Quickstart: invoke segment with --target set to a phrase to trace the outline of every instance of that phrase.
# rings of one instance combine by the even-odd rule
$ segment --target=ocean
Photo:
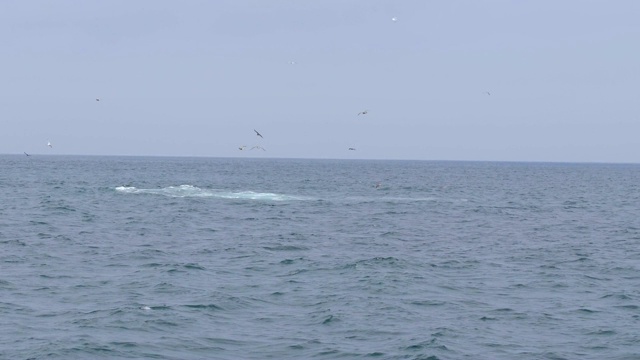
[[[0,162],[0,359],[574,359],[640,359],[640,164],[600,164],[230,158],[203,158],[1,155]]]

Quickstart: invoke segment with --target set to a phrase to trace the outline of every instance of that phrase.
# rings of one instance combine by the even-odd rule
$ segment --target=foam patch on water
[[[283,194],[255,192],[251,191],[244,191],[234,192],[208,189],[204,189],[191,185],[182,185],[178,186],[172,186],[156,189],[141,189],[129,186],[120,186],[115,188],[116,191],[131,194],[153,194],[162,195],[170,197],[208,197],[228,199],[275,201],[283,201],[308,200],[308,198]]]

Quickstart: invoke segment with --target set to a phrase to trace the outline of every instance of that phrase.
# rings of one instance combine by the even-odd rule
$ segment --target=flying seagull
[[[257,146],[253,146],[251,149],[251,150],[256,149],[260,149],[264,151],[266,151],[266,149],[260,146],[256,145]]]
[[[348,149],[348,150],[355,151],[356,149],[351,147],[349,148]]]
[[[490,96],[492,94],[488,91],[485,92],[485,93]]]
[[[397,20],[397,17],[393,17],[390,19],[394,22],[398,21]]]
[[[358,113],[357,115],[366,115],[368,112],[368,110],[364,110],[364,111]]]
[[[239,147],[239,150],[243,150],[248,146],[245,145],[243,145]]]
[[[31,156],[31,155],[25,152],[24,153],[27,157]]]
[[[262,138],[264,137],[258,132],[258,131],[254,129],[254,131],[256,134],[258,136]]]
[[[51,148],[52,148],[52,143],[49,141],[47,141],[47,146]]]

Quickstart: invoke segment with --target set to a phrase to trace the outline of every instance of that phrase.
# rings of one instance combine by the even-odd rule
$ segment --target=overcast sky
[[[116,0],[102,1],[80,0],[5,0],[0,3],[0,154],[44,154],[393,159],[603,162],[640,162],[640,0],[542,0],[464,0],[220,0],[212,1]],[[258,144],[268,151],[248,149]],[[265,137],[257,138],[254,128]]]

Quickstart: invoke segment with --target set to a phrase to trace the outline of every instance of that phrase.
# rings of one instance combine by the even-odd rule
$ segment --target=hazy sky
[[[3,0],[0,7],[0,153],[179,156],[463,160],[640,162],[640,1],[634,0],[509,0],[220,0],[212,1],[116,0],[102,1],[80,0]],[[268,151],[237,150],[240,145],[260,145]],[[265,137],[256,137],[254,128]]]

